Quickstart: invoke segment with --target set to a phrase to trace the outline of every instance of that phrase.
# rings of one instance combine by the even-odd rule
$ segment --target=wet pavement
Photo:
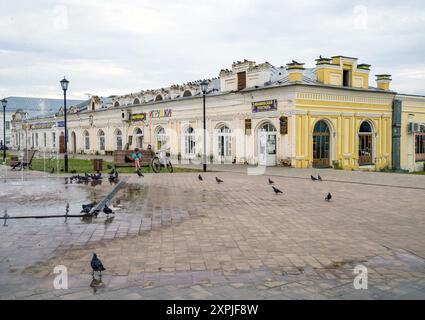
[[[79,218],[71,219],[13,220],[8,220],[8,227],[0,227],[0,299],[392,299],[425,299],[425,221],[423,217],[424,190],[406,187],[363,185],[357,183],[326,181],[326,174],[321,172],[324,182],[273,176],[274,183],[284,191],[283,195],[275,195],[264,176],[250,176],[235,172],[205,173],[203,183],[197,180],[197,173],[162,174],[146,174],[145,179],[127,175],[127,184],[113,199],[113,206],[119,208],[111,219],[102,214],[90,221],[83,221]],[[64,184],[64,179],[34,178],[28,181],[10,181],[0,186],[1,211],[6,205],[10,216],[30,211],[46,214],[64,210],[64,204],[70,203],[70,214],[78,212],[82,204],[106,196],[114,187],[105,182],[100,186]],[[68,267],[69,289],[53,289],[54,269],[58,264]],[[92,284],[90,260],[95,251],[106,267],[101,283]],[[361,264],[368,268],[368,290],[356,290],[353,284],[355,267]],[[329,203],[323,200],[325,194],[330,191],[334,199]],[[213,180],[217,174],[225,181],[219,185]]]

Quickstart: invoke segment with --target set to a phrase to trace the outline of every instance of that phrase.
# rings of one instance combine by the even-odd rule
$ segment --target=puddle
[[[65,214],[66,206],[69,202],[69,215],[80,214],[82,205],[91,202],[98,202],[102,199],[112,190],[113,186],[106,182],[97,182],[94,184],[69,184],[66,179],[54,178],[56,179],[36,179],[20,181],[18,180],[8,182],[0,186],[0,215],[3,215],[5,208],[9,216],[41,216]],[[39,224],[41,220],[29,219],[9,220],[7,225],[16,224]],[[62,219],[43,219],[43,224],[62,223]],[[82,222],[77,218],[69,218],[68,222],[75,223]]]

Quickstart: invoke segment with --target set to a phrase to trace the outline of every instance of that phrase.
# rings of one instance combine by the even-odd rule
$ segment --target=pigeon
[[[273,186],[272,185],[273,191],[276,193],[274,194],[284,193],[282,191],[277,188]]]
[[[224,182],[224,181],[217,177],[215,177],[216,182],[220,184],[220,183]]]
[[[110,172],[109,177],[108,179],[111,181],[118,180],[118,173],[115,169],[114,173],[111,174]]]
[[[102,174],[100,173],[96,174],[92,174],[91,177],[93,180],[98,180],[102,179]]]
[[[320,175],[318,174],[317,180],[318,179],[320,181],[322,181],[322,179]]]
[[[269,185],[270,184],[274,184],[274,180],[273,182],[269,177],[268,180]]]
[[[111,214],[115,213],[113,212],[106,204],[103,209],[103,212],[108,215]]]
[[[89,214],[92,209],[94,208],[95,204],[96,203],[91,203],[89,204],[83,204],[82,207],[83,211],[82,209],[81,213]]]
[[[89,214],[92,208],[88,207],[87,207],[83,208],[83,210],[79,213]]]
[[[317,178],[311,175],[311,180],[314,181],[319,180]]]
[[[139,171],[141,170],[137,170],[136,172],[139,177],[144,177],[144,175]]]
[[[330,201],[332,197],[331,193],[328,193],[326,197],[325,196],[325,201],[329,201],[328,202]]]
[[[203,179],[201,175],[199,174],[198,176],[198,180],[201,181],[203,181]]]
[[[93,272],[92,273],[93,278],[94,276],[94,272],[96,271],[100,272],[100,278],[101,276],[101,272],[105,270],[106,270],[103,265],[102,263],[95,253],[94,253],[90,264],[92,268]]]

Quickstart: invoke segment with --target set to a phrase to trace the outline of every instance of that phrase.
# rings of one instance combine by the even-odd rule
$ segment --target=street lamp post
[[[66,97],[66,92],[68,88],[69,81],[64,77],[60,82],[62,89],[64,93],[64,124],[65,136],[65,140],[64,144],[65,144],[64,164],[64,169],[65,173],[68,173],[68,149],[67,144],[68,140],[67,125],[67,116]]]
[[[9,102],[5,99],[1,100],[1,101],[3,108],[3,163],[7,162],[6,161],[6,110],[7,102]]]
[[[204,80],[200,85],[201,86],[201,90],[203,94],[203,142],[203,150],[204,148],[203,157],[203,171],[206,172],[207,170],[207,164],[206,145],[207,136],[206,127],[206,95],[208,87],[208,82]]]

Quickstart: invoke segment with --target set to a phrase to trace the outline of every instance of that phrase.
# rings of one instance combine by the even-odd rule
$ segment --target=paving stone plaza
[[[143,179],[131,174],[120,176],[126,183],[111,201],[117,212],[108,219],[102,212],[97,218],[41,219],[7,220],[0,228],[0,299],[421,299],[425,298],[425,227],[423,201],[425,193],[425,176],[404,174],[302,169],[268,168],[264,175],[248,175],[245,166],[218,166],[211,168],[221,170],[202,174],[205,181],[198,181],[198,173],[146,174]],[[0,203],[10,216],[37,214],[64,214],[66,202],[70,203],[70,214],[78,214],[83,203],[104,198],[115,187],[104,180],[101,185],[64,184],[65,178],[32,172],[23,174],[8,173],[8,180],[0,186]],[[97,253],[105,267],[101,283],[93,283],[90,262],[93,253]],[[65,266],[68,274],[68,289],[54,289],[55,266]],[[367,289],[356,289],[354,269],[360,265],[367,269]],[[284,194],[276,195],[266,180],[270,177]],[[309,174],[322,175],[324,182],[312,182]],[[323,200],[329,191],[333,197],[329,203]],[[217,185],[214,176],[220,177],[224,182]]]

